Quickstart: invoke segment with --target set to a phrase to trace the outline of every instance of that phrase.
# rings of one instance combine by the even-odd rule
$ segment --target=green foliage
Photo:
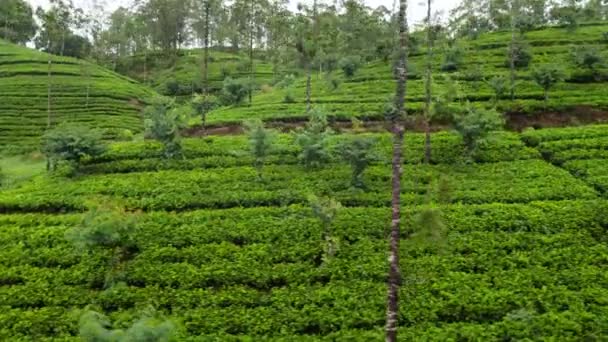
[[[293,89],[291,88],[287,88],[285,91],[284,97],[283,100],[284,103],[295,103],[296,101]]]
[[[3,0],[0,4],[0,33],[0,38],[19,44],[25,44],[33,38],[36,32],[37,26],[33,16],[32,8],[28,3],[23,0]]]
[[[549,90],[557,84],[565,79],[565,74],[563,70],[558,65],[545,64],[533,69],[531,75],[534,80],[543,90],[545,94],[545,107],[549,98],[548,94]]]
[[[258,121],[249,121],[245,123],[249,140],[251,154],[254,159],[253,165],[256,169],[258,173],[258,177],[262,180],[262,169],[267,157],[271,151],[273,142],[275,138],[274,132],[266,129],[261,121],[257,120]]]
[[[361,59],[360,56],[347,56],[342,58],[341,58],[338,63],[339,66],[342,70],[345,76],[345,77],[350,78],[354,76],[359,67],[361,63]]]
[[[487,109],[470,105],[466,114],[455,115],[455,127],[457,131],[462,137],[467,151],[471,154],[476,151],[479,145],[484,144],[488,134],[492,131],[502,129],[504,125],[504,119],[501,114],[494,109]]]
[[[234,79],[227,77],[224,81],[221,96],[220,96],[222,104],[227,105],[237,105],[241,104],[248,94],[250,86],[247,79]]]
[[[154,139],[160,142],[164,145],[164,151],[165,157],[170,158],[181,155],[180,133],[180,129],[184,127],[185,123],[185,119],[182,114],[176,109],[174,100],[166,97],[159,97],[151,98],[148,105],[144,111],[145,122],[144,120],[146,137]]]
[[[168,95],[169,96],[174,96],[180,94],[180,84],[174,79],[170,79],[165,82],[165,86],[164,94]]]
[[[604,61],[602,56],[599,50],[596,47],[585,46],[574,48],[573,53],[573,59],[576,66],[580,68],[586,68],[594,77],[598,77],[598,68],[602,65]]]
[[[505,66],[509,67],[511,63],[511,59],[513,59],[514,66],[517,68],[523,68],[528,67],[533,58],[533,56],[529,44],[521,39],[517,39],[513,42],[510,42],[507,52],[507,58],[505,62]]]
[[[319,197],[315,195],[308,195],[308,203],[315,217],[321,222],[323,229],[323,236],[325,243],[323,254],[323,261],[326,263],[330,261],[335,255],[339,248],[339,240],[333,235],[332,228],[332,224],[343,207],[340,203],[332,198],[326,197]]]
[[[351,186],[358,188],[366,188],[363,179],[363,174],[368,167],[378,159],[376,155],[373,152],[373,147],[377,142],[376,140],[371,138],[355,137],[355,138],[345,142],[340,147],[339,153],[344,161],[350,164],[352,172]]]
[[[94,206],[84,217],[79,226],[73,228],[66,234],[66,238],[79,250],[85,252],[98,248],[121,248],[126,250],[135,247],[133,239],[133,235],[135,231],[137,222],[135,216],[126,213],[119,208],[108,205]]]
[[[409,243],[414,245],[418,248],[425,247],[425,248],[439,252],[446,250],[447,246],[446,236],[447,232],[447,227],[443,219],[442,211],[437,207],[425,207],[419,211],[417,215],[414,218],[413,230],[409,238]]]
[[[162,321],[156,318],[150,317],[144,317],[137,320],[127,330],[119,329],[113,329],[109,318],[102,314],[94,311],[87,311],[81,316],[79,333],[83,341],[88,342],[169,342],[175,331],[175,325],[168,320]]]
[[[208,113],[214,109],[219,106],[219,101],[217,97],[212,95],[197,95],[191,100],[191,105],[196,115],[200,116],[202,119],[202,124],[204,128]]]
[[[83,158],[96,157],[102,154],[107,148],[101,139],[101,134],[97,131],[75,124],[61,124],[46,132],[43,138],[42,151],[47,157],[50,162],[53,170],[55,169],[57,161],[66,161],[77,165]]]
[[[504,94],[507,90],[508,84],[507,86],[507,81],[506,77],[502,76],[495,76],[490,79],[486,81],[486,82],[494,92],[494,105],[496,105],[499,99],[502,98]]]
[[[440,70],[447,72],[451,72],[459,70],[461,63],[462,63],[463,53],[462,49],[458,46],[452,46],[446,50],[443,63]]]
[[[305,128],[297,131],[295,137],[296,144],[299,145],[301,150],[299,156],[302,163],[306,168],[318,168],[328,162],[330,156],[329,155],[327,147],[327,141],[332,132],[328,126],[327,117],[321,110],[314,108],[309,115],[309,120]]]

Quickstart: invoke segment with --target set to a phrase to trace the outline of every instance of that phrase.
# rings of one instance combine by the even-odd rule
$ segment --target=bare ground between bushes
[[[515,131],[520,131],[529,127],[540,128],[574,126],[586,124],[603,123],[608,123],[608,110],[596,109],[584,106],[578,106],[567,111],[558,111],[538,112],[529,114],[518,112],[505,112],[506,128]],[[212,125],[205,128],[198,126],[187,128],[182,132],[185,137],[196,137],[212,135],[237,135],[245,133],[242,125],[236,123],[223,125]],[[330,120],[331,127],[339,132],[387,132],[387,122],[377,120],[361,121],[356,128],[351,121],[344,121]],[[287,121],[283,120],[271,120],[266,122],[266,126],[284,132],[289,132],[306,125],[307,120],[302,120]],[[406,127],[409,131],[424,132],[424,122],[419,118],[406,122]],[[430,129],[435,132],[452,128],[449,122],[433,122]]]

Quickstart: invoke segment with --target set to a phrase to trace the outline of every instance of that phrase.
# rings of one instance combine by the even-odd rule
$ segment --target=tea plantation
[[[390,216],[390,135],[364,133],[379,140],[375,150],[380,159],[365,172],[365,191],[351,188],[349,166],[336,160],[321,169],[309,171],[297,163],[298,148],[290,135],[279,135],[265,164],[263,181],[256,175],[245,136],[184,139],[183,159],[162,159],[162,145],[152,142],[115,143],[103,156],[82,161],[79,177],[41,176],[19,187],[0,191],[0,339],[14,341],[78,341],[79,316],[88,305],[107,314],[117,326],[128,326],[150,305],[177,324],[177,341],[374,341],[383,339],[387,267],[387,232]],[[404,231],[401,249],[402,284],[399,337],[405,341],[602,341],[608,337],[608,243],[606,232],[608,225],[608,125],[493,133],[472,163],[463,158],[462,138],[450,132],[434,133],[432,164],[422,164],[424,135],[406,134],[402,190]],[[79,225],[91,201],[117,203],[138,218],[130,258],[121,265],[122,280],[108,289],[104,285],[111,249],[82,254],[65,238],[68,231]],[[327,259],[323,228],[306,203],[308,194],[329,194],[344,205],[331,227],[336,244],[334,255]],[[442,241],[426,242],[413,236],[416,215],[430,205],[440,209],[446,226]],[[354,135],[332,136],[331,147]],[[436,180],[441,178],[446,185],[441,190]]]
[[[575,65],[573,56],[579,51],[586,49],[596,50],[604,59],[608,58],[608,47],[603,32],[608,31],[606,23],[590,23],[581,26],[573,33],[559,27],[540,29],[525,33],[524,41],[528,45],[532,58],[528,66],[516,69],[515,102],[510,99],[510,72],[507,60],[510,32],[501,32],[486,34],[475,40],[462,40],[459,44],[459,62],[453,71],[445,71],[446,47],[436,47],[433,59],[434,98],[445,101],[450,113],[464,110],[466,102],[494,104],[496,94],[489,82],[496,77],[504,79],[504,88],[496,104],[500,111],[518,113],[524,116],[538,111],[553,111],[564,112],[577,107],[604,109],[608,108],[608,71],[604,65],[597,70],[598,77],[590,77],[585,68]],[[386,102],[391,100],[394,92],[393,74],[390,61],[376,61],[362,65],[352,77],[345,77],[343,70],[337,69],[330,78],[324,73],[314,73],[312,79],[312,102],[338,120],[349,120],[353,117],[368,120],[382,120]],[[255,97],[252,106],[225,107],[211,112],[206,120],[212,124],[237,123],[252,117],[266,120],[295,121],[304,120],[306,79],[302,77],[286,88],[277,87]],[[421,112],[424,106],[424,75],[427,57],[423,46],[410,51],[408,90],[407,94],[408,112]],[[565,82],[560,82],[550,91],[546,109],[545,108],[543,89],[536,84],[531,76],[533,68],[549,64],[562,66],[566,76]],[[445,119],[438,115],[437,120]]]
[[[50,90],[51,126],[63,122],[70,121],[106,130],[106,136],[111,137],[127,129],[135,133],[144,130],[140,112],[146,98],[153,95],[153,91],[127,78],[87,62],[67,57],[52,56],[51,78],[48,77],[49,67],[47,54],[5,42],[0,39],[0,151],[18,152],[38,149],[40,137],[46,128],[49,116],[48,109],[48,93],[50,80]]]

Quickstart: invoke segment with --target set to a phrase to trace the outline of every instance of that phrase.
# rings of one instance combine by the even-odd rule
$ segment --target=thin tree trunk
[[[51,96],[52,76],[51,72],[52,68],[52,61],[49,53],[48,65],[47,82],[47,129],[51,127],[52,121]]]
[[[510,5],[511,7],[511,36],[510,59],[510,82],[511,80],[510,92],[511,100],[514,101],[515,97],[515,81],[516,77],[515,68],[515,25],[515,10],[514,5],[512,0]]]
[[[143,67],[144,69],[143,82],[145,86],[147,83],[147,47],[144,51],[144,63]]]
[[[250,0],[250,34],[249,51],[250,57],[250,75],[249,98],[249,104],[252,105],[252,95],[254,84],[254,63],[253,56],[254,24],[254,0]]]
[[[210,6],[209,1],[211,0],[206,0],[205,5],[205,17],[204,40],[204,59],[203,64],[204,62],[203,79],[203,92],[205,96],[208,94],[208,65],[209,57],[208,59],[209,41],[209,14]]]
[[[312,64],[308,59],[307,61],[307,67],[306,74],[307,72],[306,91],[306,113],[309,113],[311,109],[311,88],[312,68]]]
[[[392,162],[392,214],[390,240],[390,255],[389,259],[390,265],[389,269],[387,303],[386,322],[386,342],[397,342],[397,335],[399,304],[399,290],[401,283],[401,276],[399,262],[400,228],[401,213],[400,209],[401,201],[402,149],[404,137],[404,129],[402,121],[406,114],[404,101],[405,102],[407,78],[407,42],[408,38],[407,29],[407,0],[400,0],[399,13],[398,17],[399,23],[399,58],[396,73],[396,88],[395,103],[396,117],[392,118],[393,147]]]
[[[432,35],[431,12],[431,4],[432,0],[428,0],[427,3],[427,61],[426,70],[425,93],[426,96],[425,101],[425,115],[424,119],[425,131],[425,152],[424,157],[425,163],[429,164],[431,159],[431,134],[430,130],[432,87],[432,60],[433,54],[432,50],[433,48]]]

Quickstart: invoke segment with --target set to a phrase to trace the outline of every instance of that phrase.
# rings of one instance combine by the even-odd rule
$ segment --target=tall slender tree
[[[427,28],[427,58],[425,84],[425,108],[424,112],[425,136],[425,148],[424,159],[426,164],[430,163],[432,150],[431,149],[431,133],[430,129],[431,111],[432,89],[432,69],[433,47],[433,40],[434,38],[431,11],[432,0],[427,0],[427,16],[426,20]]]
[[[406,114],[405,103],[407,80],[408,29],[407,20],[407,0],[400,0],[398,17],[399,29],[399,47],[395,73],[396,81],[396,92],[394,100],[394,108],[392,108],[390,118],[393,137],[392,166],[392,214],[390,240],[390,252],[386,319],[386,342],[397,342],[398,313],[399,309],[399,290],[401,282],[401,276],[399,264],[399,253],[401,210],[400,211],[401,199],[402,151],[404,136],[404,129],[403,120]]]

